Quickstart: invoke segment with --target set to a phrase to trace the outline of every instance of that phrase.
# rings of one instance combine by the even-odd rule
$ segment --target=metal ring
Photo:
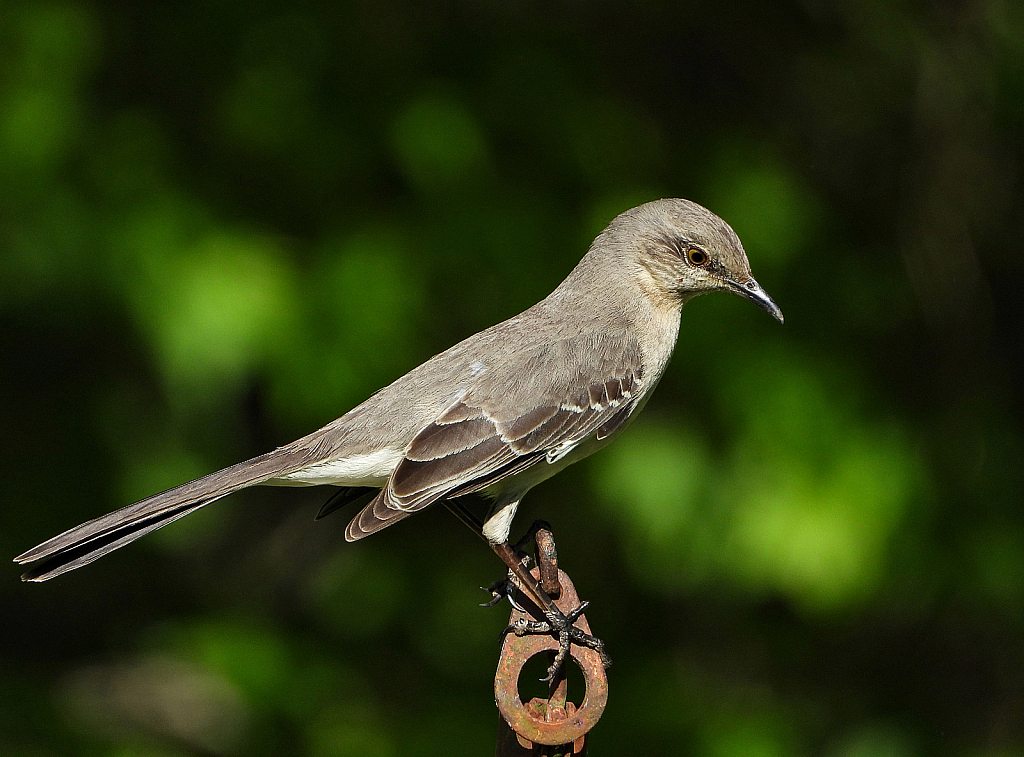
[[[606,673],[600,655],[594,649],[572,645],[570,655],[583,672],[586,688],[584,699],[575,712],[567,713],[566,719],[551,722],[539,719],[525,707],[518,694],[518,682],[523,668],[530,659],[544,652],[557,651],[559,642],[549,634],[541,634],[518,636],[509,632],[504,641],[495,678],[495,700],[501,715],[515,732],[531,742],[544,745],[560,745],[572,743],[590,731],[602,715],[607,703],[608,690]],[[556,604],[565,614],[578,607],[579,601],[574,587],[564,572],[558,571],[562,592]],[[589,635],[590,629],[585,616],[581,615],[574,624]],[[531,620],[530,616],[514,610],[510,619],[510,626],[519,618]]]

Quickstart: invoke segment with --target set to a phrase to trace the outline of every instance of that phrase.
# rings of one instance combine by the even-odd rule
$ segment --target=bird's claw
[[[480,604],[481,607],[492,607],[496,605],[503,599],[507,599],[512,607],[517,611],[525,613],[526,611],[517,601],[514,595],[518,590],[510,580],[504,580],[496,581],[489,587],[481,587],[481,589],[490,593],[492,598],[488,601]]]
[[[558,675],[565,663],[573,643],[593,649],[598,653],[605,668],[609,668],[612,662],[605,649],[604,641],[579,629],[574,624],[590,603],[585,601],[566,615],[557,609],[545,613],[546,620],[540,621],[519,618],[506,629],[506,633],[511,632],[518,636],[533,634],[551,634],[557,637],[559,646],[555,657],[547,671],[547,676],[541,679],[542,682],[551,682]]]
[[[479,587],[483,590],[491,594],[491,599],[485,602],[479,604],[480,607],[492,607],[498,604],[502,599],[505,596],[503,592],[497,589],[495,585],[490,586],[492,587]]]

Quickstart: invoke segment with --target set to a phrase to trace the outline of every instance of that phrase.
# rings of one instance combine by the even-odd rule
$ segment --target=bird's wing
[[[510,382],[503,394],[493,394],[502,383],[494,381],[470,391],[417,434],[381,492],[350,523],[345,533],[349,542],[363,538],[443,498],[459,496],[483,489],[540,462],[555,463],[595,432],[599,440],[610,436],[632,414],[641,393],[643,370],[639,348],[630,343],[613,344],[598,339],[598,343],[547,345],[542,354],[523,361],[519,368],[559,366],[563,379],[545,382],[534,373]],[[591,348],[590,355],[582,355],[579,347]]]

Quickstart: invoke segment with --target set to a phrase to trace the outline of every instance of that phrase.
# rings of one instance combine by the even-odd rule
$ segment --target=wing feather
[[[643,372],[639,349],[625,348],[612,359],[596,365],[598,379],[582,380],[581,375],[589,375],[582,368],[560,387],[557,382],[538,393],[534,388],[535,401],[523,409],[519,401],[525,392],[503,394],[492,390],[478,392],[482,400],[476,401],[471,391],[416,435],[385,487],[352,521],[345,532],[349,541],[360,539],[442,499],[477,492],[543,461],[553,464],[593,434],[603,440],[620,428],[637,405]],[[544,356],[530,355],[527,364],[540,371],[555,348],[546,345]]]

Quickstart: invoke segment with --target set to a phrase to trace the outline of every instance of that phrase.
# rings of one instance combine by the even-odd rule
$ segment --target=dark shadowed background
[[[755,274],[787,314],[784,328],[738,297],[704,297],[686,307],[676,357],[644,415],[615,445],[542,486],[525,501],[516,530],[540,516],[553,522],[561,556],[614,658],[609,710],[593,734],[591,754],[873,757],[1003,757],[1024,751],[1024,469],[1020,157],[1024,143],[1024,7],[1010,0],[947,2],[523,2],[4,2],[0,8],[0,555],[5,559],[78,522],[291,440],[331,420],[428,356],[536,302],[556,285],[615,213],[662,196],[690,197],[725,217],[744,240]],[[477,608],[501,563],[444,509],[434,509],[355,546],[342,541],[346,514],[311,522],[328,491],[265,489],[243,492],[78,572],[44,585],[22,585],[12,564],[0,576],[0,754],[103,757],[484,755],[493,752],[497,718],[490,689],[507,609]]]

